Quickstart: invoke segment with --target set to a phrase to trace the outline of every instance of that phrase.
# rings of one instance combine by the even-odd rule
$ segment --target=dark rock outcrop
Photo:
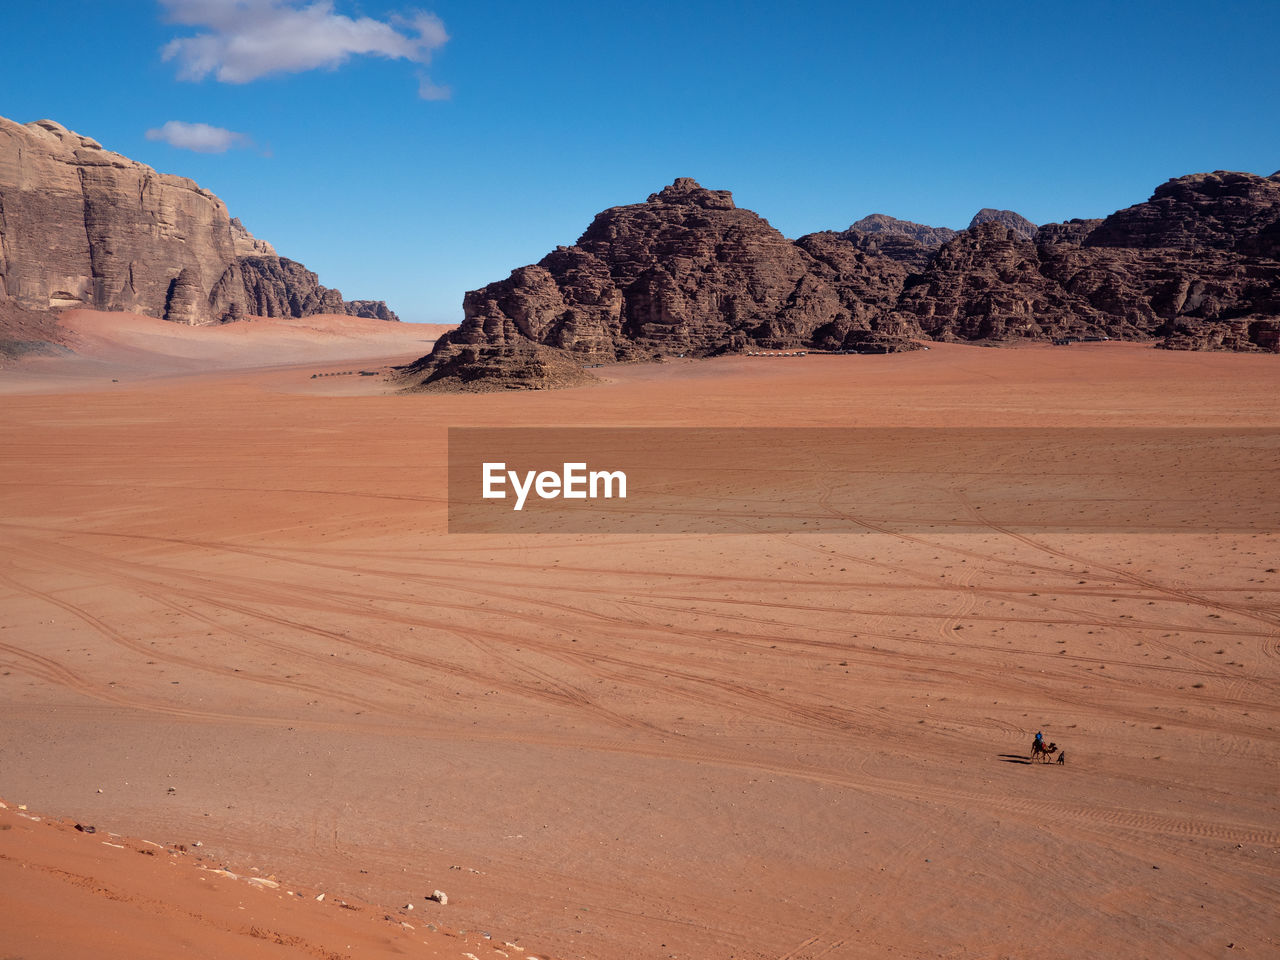
[[[928,226],[910,221],[901,220],[882,214],[871,214],[852,224],[848,230],[869,234],[896,236],[905,236],[928,248],[935,248],[955,238],[960,232],[949,228]]]
[[[1089,226],[1088,220],[1041,229],[1034,244],[993,222],[982,225],[942,248],[925,272],[906,284],[898,308],[917,319],[924,334],[939,339],[981,340],[1036,339],[1094,335],[1131,339],[1160,339],[1184,349],[1275,350],[1272,328],[1280,313],[1280,262],[1206,247],[1117,247],[1091,245],[1105,222],[1086,234],[1083,246],[1077,239]],[[1190,221],[1181,227],[1182,234],[1203,229]],[[1253,242],[1244,230],[1237,237],[1243,246]],[[1139,204],[1132,216],[1143,219]]]
[[[941,248],[927,270],[907,284],[897,305],[900,312],[913,318],[923,334],[937,340],[983,340],[1040,339],[1083,331],[1097,320],[1085,301],[1042,273],[1038,246],[993,220],[974,227]],[[1065,328],[1064,318],[1073,318],[1069,328]]]
[[[970,230],[985,223],[995,222],[1005,227],[1017,236],[1026,239],[1034,239],[1038,228],[1035,224],[1013,211],[988,208],[983,208],[972,218],[969,226]]]
[[[829,262],[840,260],[858,251],[874,257],[892,260],[912,270],[923,270],[932,259],[937,247],[927,245],[905,233],[879,232],[870,233],[851,228],[843,232],[826,231],[806,235],[797,240],[797,244],[813,255]]]
[[[269,317],[288,316],[298,317],[324,313],[339,314],[348,312],[339,291],[321,286],[316,275],[301,264],[283,257],[242,257],[237,263],[245,299],[244,312],[257,316]],[[228,305],[237,299],[229,289],[226,296]]]
[[[384,301],[364,300],[352,300],[344,303],[346,313],[358,317],[395,322],[399,321],[398,316],[388,308]]]
[[[1149,340],[1178,349],[1280,350],[1280,178],[1221,172],[1181,178],[1159,187],[1151,199],[1103,220],[1075,220],[1039,227],[1008,211],[982,210],[966,232],[945,231],[873,214],[842,232],[826,231],[788,241],[758,215],[735,207],[730,194],[682,178],[644,202],[603,211],[577,242],[464,297],[465,322],[411,368],[411,381],[532,383],[554,350],[561,359],[595,363],[677,354],[701,356],[750,348],[884,351],[908,348],[918,339],[998,342],[1088,336]],[[504,363],[522,372],[504,379]]]
[[[1219,171],[1176,178],[1159,186],[1148,201],[1117,212],[1106,218],[1084,241],[1086,246],[1141,249],[1164,248],[1228,251],[1245,256],[1280,259],[1280,174],[1266,178],[1246,173]]]
[[[1058,243],[1067,243],[1080,245],[1087,236],[1103,222],[1101,219],[1073,219],[1062,223],[1056,223],[1041,225],[1035,232],[1034,239],[1037,245],[1050,245]]]
[[[516,269],[507,279],[466,294],[462,326],[438,339],[434,352],[410,370],[412,376],[435,383],[449,371],[464,370],[470,380],[479,379],[478,369],[514,358],[524,364],[528,355],[507,349],[529,343],[564,351],[579,362],[596,363],[674,355],[707,355],[754,345],[781,350],[819,342],[834,348],[878,334],[881,349],[910,346],[895,322],[873,307],[878,298],[887,306],[906,271],[892,260],[863,254],[847,244],[820,260],[786,238],[756,214],[736,208],[729,191],[709,190],[684,177],[639,204],[612,208],[599,214],[573,247],[559,247],[537,264]]]
[[[502,345],[480,344],[453,349],[445,359],[433,361],[431,357],[425,357],[402,370],[399,375],[413,392],[445,391],[490,392],[512,389],[544,389],[576,385],[596,381],[567,352],[527,340],[516,339]]]
[[[49,119],[21,125],[0,117],[0,298],[34,311],[76,306],[137,312],[186,324],[214,323],[248,315],[303,316],[319,312],[358,313],[396,319],[389,311],[366,300],[349,307],[336,291],[320,286],[315,275],[293,262],[278,257],[271,245],[252,236],[217,197],[188,179],[164,174],[113,152]]]

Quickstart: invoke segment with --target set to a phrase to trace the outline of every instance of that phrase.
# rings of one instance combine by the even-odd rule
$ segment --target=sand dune
[[[205,856],[240,876],[259,871],[386,911],[443,888],[449,929],[492,934],[474,946],[447,939],[439,956],[496,957],[508,940],[541,957],[589,958],[1138,957],[1270,956],[1276,952],[1280,861],[1280,540],[1274,534],[1020,534],[994,528],[966,535],[449,536],[444,520],[447,425],[1061,425],[1278,426],[1277,357],[1165,353],[1122,343],[1000,350],[940,345],[926,353],[880,357],[743,358],[605,369],[603,384],[540,394],[398,396],[352,378],[349,396],[325,394],[313,364],[135,380],[97,391],[12,392],[0,406],[0,757],[0,795],[31,810],[161,842],[200,838]],[[214,881],[136,888],[155,910],[82,893],[75,875],[110,889],[118,864],[80,869],[65,832],[9,819],[0,839],[0,909],[39,918],[0,934],[0,953],[40,958],[48,932],[140,929],[155,943],[249,943],[244,927],[281,931],[333,956],[413,955],[393,924],[343,918],[239,884],[214,905]],[[1025,763],[1036,730],[1067,749],[1065,766]],[[138,941],[98,937],[98,957],[138,957]],[[48,897],[28,895],[17,862],[34,864]],[[203,362],[140,332],[146,350]]]
[[[256,318],[224,325],[188,327],[137,314],[76,309],[59,314],[59,322],[74,352],[72,356],[34,357],[0,370],[0,392],[23,392],[102,387],[113,381],[301,365],[377,363],[394,357],[401,362],[421,356],[449,326],[389,322],[343,315],[320,315],[302,318]]]

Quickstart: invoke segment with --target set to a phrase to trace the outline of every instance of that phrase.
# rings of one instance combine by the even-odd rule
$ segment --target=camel
[[[1046,746],[1042,741],[1034,741],[1031,752],[1031,763],[1040,762],[1047,763],[1051,762],[1051,755],[1057,751],[1056,743],[1050,743]]]

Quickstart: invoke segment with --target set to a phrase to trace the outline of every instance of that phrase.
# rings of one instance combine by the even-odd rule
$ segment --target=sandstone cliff
[[[396,319],[382,303],[344,303],[339,292],[324,287],[301,265],[277,256],[271,245],[252,236],[218,198],[189,179],[158,173],[48,119],[21,125],[0,117],[0,299],[34,311],[73,306],[132,311],[187,324],[215,323],[248,315],[301,316],[322,312],[360,313]]]
[[[1280,350],[1280,177],[1220,172],[1180,178],[1161,186],[1149,200],[1100,220],[1076,220],[1040,227],[1009,211],[981,210],[968,230],[958,233],[873,214],[841,232],[825,231],[788,241],[762,218],[734,205],[731,195],[682,178],[642,203],[612,208],[599,214],[577,242],[464,297],[464,323],[407,371],[410,383],[489,382],[506,386],[531,385],[556,351],[562,359],[594,363],[677,354],[697,356],[750,348],[890,351],[927,339],[996,342],[1089,336],[1149,340],[1174,349]],[[563,367],[557,367],[556,382],[566,382]],[[504,377],[504,364],[521,373]]]

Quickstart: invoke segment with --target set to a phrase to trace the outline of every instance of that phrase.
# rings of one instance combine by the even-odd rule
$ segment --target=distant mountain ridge
[[[1100,221],[1078,220],[1038,227],[1015,213],[985,208],[962,233],[872,214],[843,231],[824,231],[789,241],[757,214],[736,207],[728,190],[709,190],[684,177],[642,202],[600,212],[577,242],[466,296],[462,326],[440,338],[432,352],[405,370],[410,386],[538,387],[538,368],[556,368],[556,383],[570,382],[564,361],[599,363],[673,355],[702,356],[754,348],[883,352],[912,348],[921,340],[1002,342],[1091,336],[1151,340],[1172,348],[1280,351],[1280,178],[1219,171],[1180,178],[1159,187],[1152,198]]]
[[[949,228],[929,226],[876,213],[869,215],[852,224],[848,229],[867,234],[882,234],[906,236],[927,247],[936,247],[954,238],[960,232]]]
[[[983,208],[972,218],[969,226],[970,230],[984,223],[993,222],[999,223],[1015,234],[1026,239],[1033,239],[1037,232],[1038,226],[1014,211],[989,208]]]
[[[317,276],[294,261],[278,256],[271,244],[252,236],[215,195],[186,178],[165,174],[111,151],[49,119],[22,125],[0,117],[0,301],[31,312],[76,306],[136,312],[185,324],[210,324],[251,315],[300,317],[325,312],[398,320],[382,301],[344,301],[339,291],[320,285]]]

